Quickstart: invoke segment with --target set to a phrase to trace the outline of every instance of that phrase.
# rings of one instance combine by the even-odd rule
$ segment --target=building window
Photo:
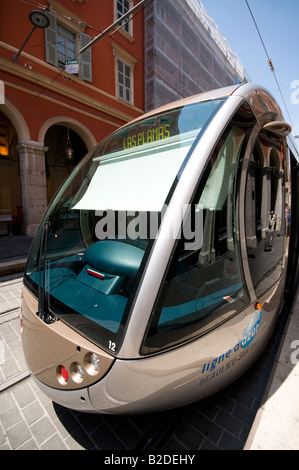
[[[80,30],[71,29],[59,18],[51,12],[45,11],[50,21],[49,27],[45,29],[46,61],[54,66],[65,69],[66,60],[78,60],[78,64],[76,72],[73,74],[78,76],[84,80],[91,82],[92,78],[91,47],[78,56],[77,55],[78,51],[91,41],[91,37]]]
[[[76,35],[72,32],[68,30],[64,27],[58,24],[57,27],[57,47],[58,67],[63,68],[65,67],[66,60],[75,59],[76,53]]]
[[[131,103],[132,99],[131,98],[132,90],[131,81],[131,70],[130,66],[118,59],[117,62],[117,80],[118,98],[119,98],[129,103]]]
[[[120,18],[122,16],[127,13],[130,9],[130,1],[126,0],[116,0],[116,19]],[[130,17],[123,21],[123,25],[122,29],[131,35],[132,33],[132,29]]]
[[[111,45],[115,59],[115,73],[116,95],[117,98],[124,101],[129,104],[134,105],[134,71],[137,60],[134,56],[117,44],[113,42]]]

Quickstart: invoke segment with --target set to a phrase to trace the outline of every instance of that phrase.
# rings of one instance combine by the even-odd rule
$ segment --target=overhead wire
[[[164,82],[167,86],[171,88],[181,97],[183,96],[177,88],[173,86],[169,83],[160,75],[152,68],[144,62],[144,60],[139,57],[135,57],[139,62],[150,71],[160,80]],[[109,36],[103,36],[107,38],[110,37],[126,24],[128,23],[138,16],[153,0],[148,0],[148,2],[144,5],[117,28],[110,33]],[[58,77],[62,75],[66,70],[62,69],[57,72],[57,73],[52,79],[50,84],[54,82]],[[99,33],[99,30],[91,26],[86,23],[82,23],[86,28],[94,31]],[[48,88],[44,86],[42,90],[38,93],[35,99],[38,99],[44,92]],[[69,16],[63,15],[65,19],[74,22],[79,22],[73,18]],[[123,45],[119,43],[115,37],[113,39],[115,43],[119,44],[122,48],[128,52],[131,52],[125,49]],[[28,4],[28,0],[18,0]],[[50,11],[55,14],[54,10]],[[79,53],[78,54],[74,57],[78,57]],[[39,5],[41,9],[41,4],[39,4]],[[44,9],[48,9],[45,6]]]
[[[275,72],[275,68],[273,64],[272,60],[269,55],[263,39],[261,33],[254,16],[252,11],[248,2],[248,0],[245,0],[246,3],[258,33],[260,39],[267,58],[267,61],[270,69],[273,74],[276,83],[287,113],[293,130],[295,133],[295,129],[286,103],[279,83]]]
[[[51,84],[60,76],[66,71],[62,68],[52,79],[49,84]],[[146,7],[143,4],[142,6],[137,13],[131,15],[129,18],[131,20]],[[42,90],[36,95],[35,99],[38,99],[44,92],[48,87],[44,86]],[[97,31],[99,31],[85,23],[80,23],[85,27],[92,30]],[[77,22],[78,24],[78,21],[73,18],[64,15],[64,17],[70,21]],[[75,58],[77,58],[83,50],[81,50],[76,54]],[[147,4],[151,2],[153,0],[148,0]],[[51,9],[51,12],[55,13],[55,11]],[[18,0],[21,1],[27,1],[25,0]],[[48,8],[44,8],[47,9],[48,11]],[[121,18],[117,19],[120,20]]]
[[[264,50],[266,55],[268,64],[273,75],[280,94],[289,118],[293,129],[295,129],[290,115],[280,86],[276,75],[274,66],[271,58],[270,57],[261,33],[254,16],[249,4],[248,0],[245,0],[258,34]],[[137,57],[137,58],[143,65],[145,67],[153,73],[162,81],[172,88],[176,92],[180,95],[181,94],[176,88],[172,86],[161,76],[154,70],[144,62],[144,60]],[[45,5],[41,4],[38,0],[18,0],[44,10],[49,8]],[[133,15],[129,17],[126,21],[126,23],[130,21],[136,16],[143,11],[147,4],[145,4]],[[85,22],[79,24],[83,24],[85,28],[98,32],[100,31]],[[79,23],[77,19],[72,18],[71,16],[63,15],[68,21]],[[55,76],[51,81],[51,83],[55,81],[64,71],[62,68]],[[117,32],[120,28],[124,26],[122,23],[116,30],[112,31],[109,36]],[[44,87],[37,96],[36,99],[44,92],[47,87]],[[118,43],[115,37],[114,41]]]
[[[43,9],[44,10],[50,7],[47,6],[42,4],[37,1],[31,0],[18,0],[22,3],[28,4],[37,8]]]
[[[184,97],[179,89],[173,85],[169,83],[166,79],[159,74],[142,59],[139,57],[135,58],[146,68],[156,76],[159,80],[163,82],[176,93],[181,97]],[[144,5],[131,15],[121,24],[109,34],[109,36],[106,35],[102,37],[110,37],[120,30],[124,25],[128,23],[140,13],[144,11],[145,7],[149,5],[153,0],[148,0]],[[65,19],[71,22],[79,24],[83,26],[87,29],[89,29],[101,34],[102,34],[98,29],[91,26],[85,22],[80,21],[68,15],[62,14],[60,11],[60,15]],[[49,7],[42,4],[37,0],[19,0],[20,2],[30,4],[43,10],[49,10]],[[65,70],[61,68],[57,73],[50,82],[50,84],[54,82]],[[39,98],[47,88],[46,86],[37,94],[36,98]],[[119,43],[115,37],[112,39],[118,44],[125,50],[130,53],[123,45]],[[56,13],[55,9],[51,9],[51,11],[54,15]],[[81,51],[74,57],[77,58],[82,51]],[[36,47],[41,45],[39,44],[29,47]],[[246,71],[247,76],[250,80],[250,78]],[[91,42],[95,41],[93,39]],[[58,42],[55,44],[59,44]]]
[[[132,14],[125,22],[121,24],[114,30],[109,34],[110,37],[120,30],[124,25],[128,23],[138,16],[153,0],[148,0],[140,9]],[[165,83],[169,87],[173,89],[178,95],[182,97],[182,95],[179,90],[178,90],[168,82],[152,68],[144,62],[144,60],[139,57],[136,57],[139,62],[150,71],[159,79]],[[84,22],[79,22],[78,20],[66,15],[61,15],[66,19],[74,23],[82,24],[86,29],[94,30],[97,34],[102,32],[96,28],[95,28]],[[44,10],[48,10],[48,7],[38,2],[34,2],[34,0],[18,0],[24,3],[30,4]],[[50,83],[52,83],[66,70],[62,69],[57,72],[57,73],[52,79]],[[40,97],[48,87],[45,87],[37,94],[36,99]],[[124,46],[119,43],[115,37],[112,39],[118,44],[125,50],[130,53]],[[54,9],[50,11],[54,14],[57,12]],[[30,46],[32,47],[36,47],[41,45]],[[74,57],[78,57],[79,53]],[[107,38],[108,36],[104,36]]]

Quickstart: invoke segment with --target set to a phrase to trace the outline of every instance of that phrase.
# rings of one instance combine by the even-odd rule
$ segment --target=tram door
[[[252,280],[257,296],[261,296],[279,280],[283,272],[284,253],[286,245],[286,226],[285,213],[287,206],[288,187],[286,183],[287,173],[285,166],[284,145],[279,139],[270,133],[262,131],[258,138],[250,159],[247,177],[245,204],[246,241],[249,266]]]

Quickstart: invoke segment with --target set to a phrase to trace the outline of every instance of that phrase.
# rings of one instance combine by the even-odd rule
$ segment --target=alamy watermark
[[[299,360],[299,340],[293,340],[290,346],[291,349],[295,349],[294,350],[291,355],[291,363],[294,365],[296,365]]]
[[[133,240],[142,239],[147,240],[156,238],[159,232],[160,223],[168,207],[164,205],[161,212],[127,211],[120,211],[116,212],[111,210],[103,211],[96,211],[95,215],[100,218],[95,227],[95,235],[99,240],[110,239],[129,239]],[[198,250],[202,247],[203,235],[203,212],[202,207],[198,205],[195,211],[190,204],[184,204],[181,213],[174,217],[167,231],[161,231],[159,236],[165,239],[184,239],[184,250]]]
[[[292,104],[299,104],[299,80],[293,80],[291,83],[291,89],[295,89],[294,90],[291,94],[291,98],[290,99]]]

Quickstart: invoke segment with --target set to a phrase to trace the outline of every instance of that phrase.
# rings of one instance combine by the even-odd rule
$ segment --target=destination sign
[[[123,148],[124,150],[150,143],[165,139],[170,137],[170,124],[164,124],[166,125],[161,125],[154,128],[150,128],[127,137],[123,139]]]

